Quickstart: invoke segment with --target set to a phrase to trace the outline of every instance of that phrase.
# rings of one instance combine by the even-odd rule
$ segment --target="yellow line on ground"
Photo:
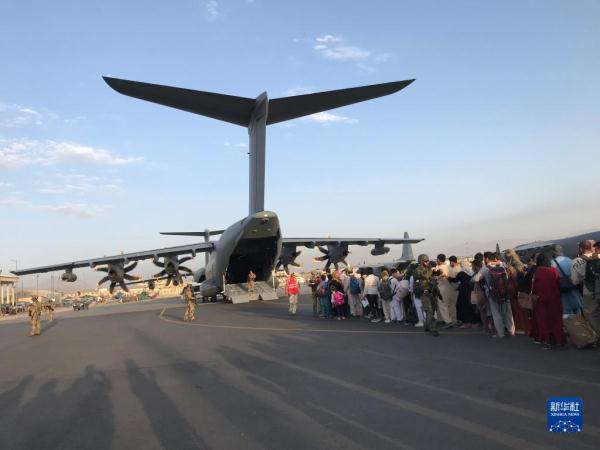
[[[188,326],[194,326],[217,329],[231,329],[257,331],[295,332],[307,332],[330,333],[363,334],[404,334],[427,335],[429,334],[422,331],[403,331],[369,330],[350,330],[328,329],[306,328],[300,328],[296,327],[292,328],[278,327],[258,327],[235,325],[225,325],[207,324],[195,322],[185,322],[164,317],[165,310],[170,309],[165,307],[159,315],[160,320],[170,323]],[[471,335],[474,333],[462,332],[455,332],[443,336],[456,335]]]

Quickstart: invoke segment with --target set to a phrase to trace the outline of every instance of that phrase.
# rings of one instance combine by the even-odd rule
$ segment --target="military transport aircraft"
[[[541,252],[551,254],[553,245],[562,245],[566,257],[575,258],[578,256],[580,241],[589,240],[600,241],[600,231],[597,231],[569,237],[545,241],[537,241],[517,246],[514,249],[523,261],[527,261],[536,254]]]
[[[223,292],[225,286],[245,283],[250,270],[256,273],[256,283],[270,280],[274,267],[293,265],[299,253],[297,247],[320,248],[325,255],[322,259],[329,266],[344,262],[349,245],[375,245],[371,252],[374,256],[389,253],[388,244],[417,243],[423,239],[352,238],[283,238],[278,216],[273,212],[264,210],[266,126],[272,124],[391,94],[404,88],[415,80],[409,80],[288,97],[269,100],[266,91],[254,99],[119,79],[103,77],[107,84],[121,94],[247,127],[249,135],[249,215],[224,230],[197,232],[169,232],[164,234],[204,237],[204,242],[64,263],[14,271],[17,276],[61,270],[65,270],[60,279],[70,283],[77,279],[74,269],[87,267],[107,273],[100,283],[110,282],[109,289],[111,293],[117,285],[127,291],[126,280],[138,279],[130,274],[140,260],[151,259],[163,269],[156,276],[165,276],[179,283],[182,279],[181,271],[190,271],[180,264],[202,252],[206,254],[206,266],[194,274],[194,280],[201,283],[201,296],[212,297]],[[209,241],[211,235],[222,235],[218,241]]]

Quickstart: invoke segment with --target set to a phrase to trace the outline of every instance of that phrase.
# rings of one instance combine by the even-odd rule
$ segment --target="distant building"
[[[8,304],[15,305],[16,301],[15,291],[15,287],[19,278],[13,275],[0,273],[0,304]]]

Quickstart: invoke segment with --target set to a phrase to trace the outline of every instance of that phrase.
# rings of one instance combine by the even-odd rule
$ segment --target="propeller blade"
[[[163,270],[158,273],[153,275],[154,278],[162,277],[162,276],[166,275],[166,271],[164,270]]]
[[[124,274],[124,279],[126,279],[130,281],[134,281],[139,280],[143,277],[128,275],[129,274]]]
[[[327,250],[326,248],[319,246],[317,246],[317,249],[326,255],[329,254],[328,248]]]
[[[164,263],[159,261],[158,259],[153,259],[153,261],[152,261],[155,266],[160,267],[164,267]]]
[[[124,272],[127,273],[136,268],[138,264],[137,260],[130,265],[128,267],[124,268]]]
[[[293,261],[289,264],[295,267],[300,267],[302,266],[298,263],[294,261]]]
[[[111,282],[109,288],[109,293],[112,295],[114,291],[114,289],[116,285],[116,283],[115,282]]]
[[[98,287],[104,283],[108,281],[109,281],[109,277],[107,276],[104,277],[100,280],[98,281],[97,286]]]
[[[129,292],[129,290],[127,286],[124,281],[122,281],[119,283],[121,288],[126,292]]]
[[[93,270],[103,272],[108,272],[108,267],[97,267]]]
[[[190,273],[188,274],[193,274],[193,271],[187,267],[183,266],[179,266],[179,270],[182,271]]]
[[[170,274],[167,278],[165,285],[165,286],[169,286],[170,285],[172,280],[172,276]]]
[[[317,257],[313,258],[313,261],[327,261],[329,259],[327,255],[319,257]]]

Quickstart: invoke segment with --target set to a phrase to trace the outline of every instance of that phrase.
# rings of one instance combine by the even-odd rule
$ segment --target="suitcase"
[[[594,344],[598,341],[598,336],[591,326],[583,317],[580,310],[577,314],[573,314],[564,319],[563,322],[564,327],[571,340],[578,349],[584,348]]]

